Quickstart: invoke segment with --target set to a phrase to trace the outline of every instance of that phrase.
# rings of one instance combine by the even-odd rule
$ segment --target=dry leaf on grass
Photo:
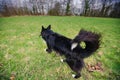
[[[98,61],[95,65],[89,64],[87,64],[87,69],[89,72],[98,71],[103,71],[102,66],[101,68],[102,64],[99,62]]]

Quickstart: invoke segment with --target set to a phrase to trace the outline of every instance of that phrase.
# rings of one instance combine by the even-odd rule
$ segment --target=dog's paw
[[[47,52],[50,53],[53,51],[50,49],[46,49]]]
[[[66,59],[60,59],[61,62],[66,62]]]
[[[75,78],[77,76],[74,74],[72,74],[72,77]]]
[[[72,74],[72,77],[77,79],[81,77],[81,75],[79,74],[75,75],[77,74]]]

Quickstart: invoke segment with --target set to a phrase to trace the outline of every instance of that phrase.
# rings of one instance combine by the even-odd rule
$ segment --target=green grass
[[[13,74],[15,78],[15,80],[74,80],[71,75],[71,71],[69,67],[65,63],[61,63],[60,60],[61,57],[53,52],[51,53],[53,54],[49,54],[43,50],[46,48],[46,44],[44,44],[43,40],[39,36],[40,31],[42,25],[47,26],[50,24],[52,25],[52,30],[53,30],[70,38],[74,38],[81,28],[83,28],[87,30],[98,32],[102,34],[101,48],[93,55],[90,57],[85,59],[85,64],[94,64],[97,62],[101,62],[102,64],[103,71],[88,72],[85,67],[84,69],[83,67],[82,73],[82,77],[77,80],[119,80],[120,78],[120,19],[106,18],[101,18],[81,17],[70,17],[44,16],[25,16],[21,17],[12,17],[0,18],[0,80],[6,80],[10,79],[10,78]],[[97,54],[101,52],[101,55]]]

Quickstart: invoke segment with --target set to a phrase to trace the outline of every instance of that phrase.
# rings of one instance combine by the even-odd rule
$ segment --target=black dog
[[[46,51],[49,53],[53,52],[51,51],[53,50],[60,54],[60,55],[64,55],[66,59],[62,60],[67,63],[74,72],[76,72],[76,74],[71,75],[75,78],[79,78],[81,76],[80,72],[82,68],[84,65],[83,59],[90,56],[94,52],[99,48],[100,38],[100,34],[97,34],[92,32],[86,31],[82,29],[82,31],[81,29],[79,33],[74,39],[70,39],[59,34],[52,31],[51,29],[51,25],[50,25],[46,28],[45,29],[42,25],[42,29],[40,34],[45,41],[46,41],[47,47]],[[82,42],[84,42],[86,46],[85,48],[82,48],[79,44]]]

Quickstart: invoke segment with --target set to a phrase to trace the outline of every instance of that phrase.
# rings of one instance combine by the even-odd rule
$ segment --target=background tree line
[[[79,15],[86,16],[95,16],[112,17],[120,17],[120,0],[0,0],[0,16],[4,16],[19,15],[54,15],[59,16],[70,15],[74,15],[81,16]]]

